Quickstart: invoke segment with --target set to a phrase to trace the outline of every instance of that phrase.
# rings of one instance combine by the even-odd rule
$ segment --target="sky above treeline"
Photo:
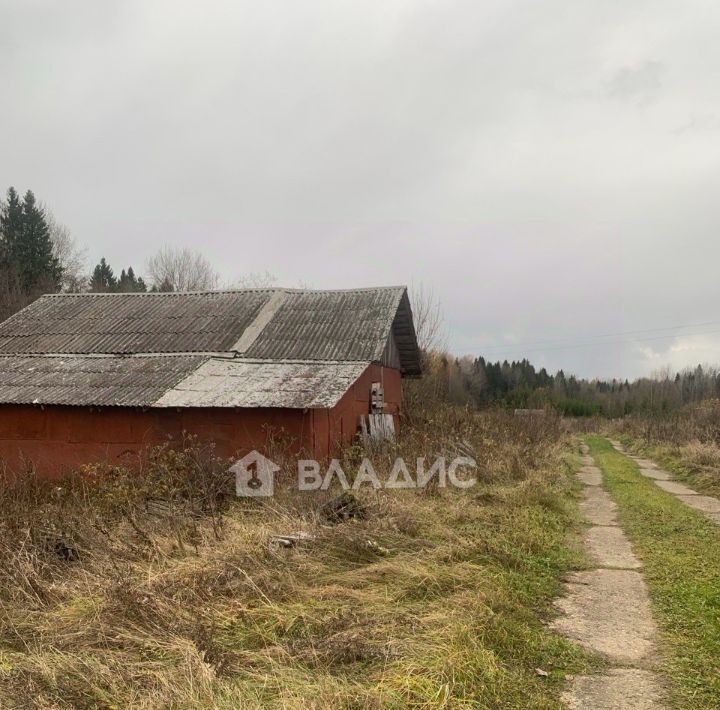
[[[587,376],[636,377],[667,366],[720,363],[720,237],[720,4],[707,1],[412,0],[198,1],[173,0],[0,0],[0,186],[34,190],[87,249],[89,266],[103,256],[118,269],[131,263],[140,274],[149,256],[165,243],[201,249],[229,283],[249,272],[272,272],[280,285],[328,288],[421,283],[431,288],[443,304],[449,349],[496,359],[529,357],[535,364]]]

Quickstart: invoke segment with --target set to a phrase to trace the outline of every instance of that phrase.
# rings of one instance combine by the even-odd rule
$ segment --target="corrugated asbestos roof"
[[[26,356],[0,356],[0,402],[19,404],[48,404],[82,406],[150,406],[170,389],[198,368],[207,358],[200,356],[172,356],[92,357],[72,355],[68,357]]]
[[[248,291],[168,294],[69,294],[44,296],[0,325],[0,353],[41,353],[111,354],[228,351],[255,318],[273,292],[265,290]]]
[[[375,289],[364,291],[336,292],[311,291],[289,292],[275,314],[246,353],[248,357],[274,359],[348,360],[380,360],[404,289]]]
[[[108,406],[319,407],[332,406],[371,362],[380,362],[392,336],[404,375],[420,373],[419,354],[406,288],[402,287],[339,291],[271,289],[161,294],[73,294],[44,296],[0,325],[0,403],[28,403]]]
[[[288,362],[211,359],[166,393],[154,405],[160,407],[241,407],[322,408],[334,406],[368,366],[368,362],[336,362],[332,363],[308,362]]]

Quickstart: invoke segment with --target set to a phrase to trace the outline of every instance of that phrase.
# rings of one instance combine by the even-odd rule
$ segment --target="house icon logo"
[[[252,451],[237,461],[229,470],[236,475],[236,496],[241,497],[271,497],[274,493],[274,474],[281,469],[271,460],[256,451]]]

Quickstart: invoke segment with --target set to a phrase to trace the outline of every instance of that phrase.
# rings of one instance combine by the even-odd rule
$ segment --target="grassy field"
[[[271,502],[229,500],[225,464],[195,450],[158,452],[139,479],[121,471],[90,471],[57,487],[34,481],[6,485],[0,496],[3,552],[0,556],[0,706],[11,708],[462,708],[557,708],[564,674],[581,672],[593,663],[584,652],[544,628],[565,572],[584,563],[568,544],[577,527],[568,443],[555,420],[522,420],[500,413],[481,415],[447,409],[427,414],[407,427],[399,444],[374,454],[377,471],[386,473],[396,454],[433,456],[461,444],[479,460],[479,485],[467,491],[361,491],[367,517],[329,527],[315,514],[322,497],[289,492],[281,477],[279,494]],[[306,531],[312,539],[293,550],[274,550],[267,546],[272,534]],[[347,451],[343,466],[351,472],[362,451]]]
[[[664,671],[672,683],[675,702],[673,708],[720,708],[720,533],[720,527],[641,476],[635,463],[627,457],[615,452],[605,438],[588,437],[592,453],[602,470],[606,487],[619,505],[619,520],[645,565],[644,572],[649,588],[657,621],[661,628],[661,651]]]

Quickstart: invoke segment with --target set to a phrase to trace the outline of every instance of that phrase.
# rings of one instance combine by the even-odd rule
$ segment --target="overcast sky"
[[[271,271],[282,285],[305,284],[320,288],[421,283],[433,288],[444,306],[450,347],[455,353],[520,358],[587,376],[639,376],[666,365],[681,367],[699,362],[720,363],[720,4],[707,0],[501,0],[296,0],[228,1],[142,0],[0,0],[0,188],[32,189],[87,248],[89,263],[105,256],[117,270],[131,263],[141,273],[148,258],[163,242],[201,249],[229,282],[249,272]]]

